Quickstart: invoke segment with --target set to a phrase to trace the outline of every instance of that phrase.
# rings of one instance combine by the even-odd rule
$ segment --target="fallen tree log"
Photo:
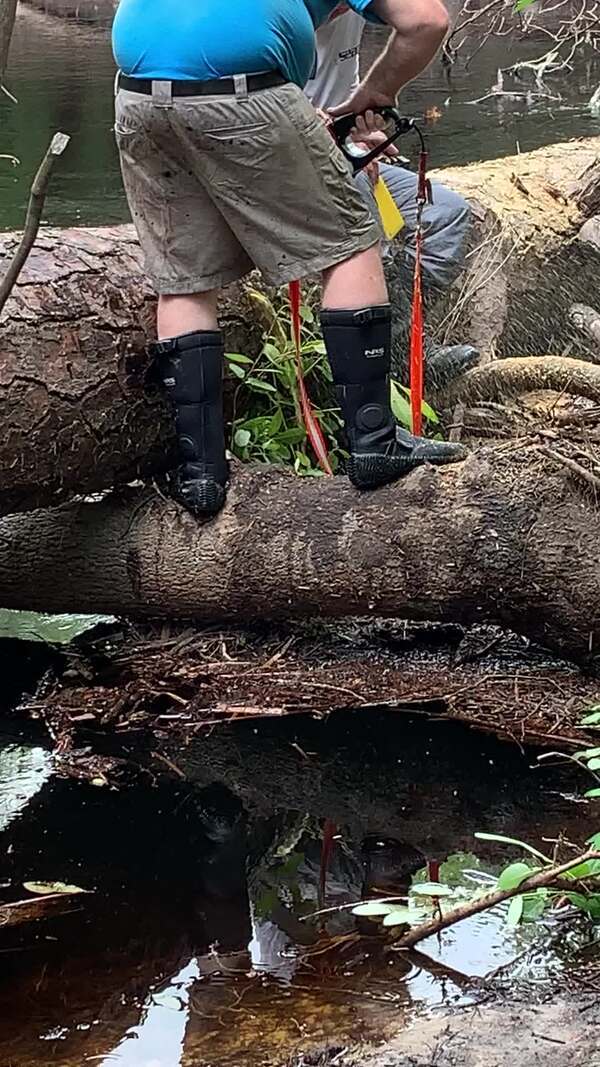
[[[332,617],[371,615],[465,622],[491,620],[573,657],[595,660],[600,633],[600,544],[598,516],[593,494],[533,448],[511,442],[511,446],[479,452],[460,465],[442,470],[425,467],[397,484],[366,495],[356,492],[342,477],[322,480],[303,479],[269,468],[246,468],[236,472],[225,509],[214,521],[201,525],[154,491],[116,493],[97,503],[80,503],[8,517],[0,521],[0,605],[55,612],[102,612],[136,618],[167,617],[227,622],[322,615]]]
[[[583,358],[593,358],[595,347],[585,343],[569,321],[569,307],[574,303],[593,304],[600,259],[598,249],[574,240],[587,219],[595,215],[600,185],[599,138],[588,138],[549,146],[520,155],[433,172],[433,176],[461,194],[470,202],[475,219],[472,246],[464,273],[437,313],[439,339],[460,340],[467,336],[487,358],[572,351]]]
[[[147,380],[150,361],[145,348],[154,331],[154,296],[143,275],[140,251],[131,226],[99,229],[45,231],[37,242],[0,319],[0,418],[5,434],[0,453],[0,496],[3,511],[46,501],[63,489],[84,491],[164,470],[172,463],[172,427],[167,408],[155,387]],[[234,287],[223,303],[223,322],[231,349],[257,348],[262,329],[240,290]],[[9,261],[16,240],[13,234],[0,237],[0,256]]]
[[[144,349],[153,332],[154,297],[144,278],[138,246],[130,226],[95,229],[44,230],[0,319],[0,414],[5,436],[0,452],[0,509],[5,512],[52,501],[54,494],[104,487],[166,469],[171,461],[171,424],[162,400],[147,381],[149,361]],[[476,215],[474,246],[465,274],[451,294],[438,322],[438,335],[463,340],[467,335],[487,353],[520,354],[551,352],[567,330],[573,330],[573,354],[589,356],[586,342],[568,322],[568,308],[575,302],[594,303],[600,259],[596,250],[571,241],[586,217],[572,197],[583,197],[576,178],[585,170],[584,187],[596,181],[593,166],[600,140],[593,138],[550,147],[517,157],[442,171],[434,175],[470,199]],[[230,351],[257,352],[264,325],[242,287],[232,288],[223,302],[222,319]],[[0,262],[7,261],[17,242],[15,234],[0,235]]]

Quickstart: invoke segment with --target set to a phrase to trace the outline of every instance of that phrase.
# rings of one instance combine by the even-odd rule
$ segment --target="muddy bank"
[[[600,998],[596,993],[584,992],[577,995],[554,996],[549,1002],[532,1007],[522,1001],[509,1001],[496,1006],[487,1005],[468,1008],[458,1013],[443,1013],[429,1019],[420,1019],[418,1023],[378,1049],[347,1054],[342,1050],[332,1050],[321,1055],[297,1060],[289,1067],[326,1067],[334,1064],[338,1067],[515,1067],[566,1067],[567,1063],[584,1067],[594,1067],[598,1062],[598,1029],[600,1022]]]

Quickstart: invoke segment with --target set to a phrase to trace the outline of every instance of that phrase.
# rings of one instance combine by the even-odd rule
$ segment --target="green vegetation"
[[[443,916],[458,905],[483,900],[492,893],[512,893],[506,912],[507,926],[515,927],[523,923],[534,922],[559,905],[569,905],[595,922],[600,922],[600,858],[586,858],[545,885],[519,893],[514,893],[526,880],[536,875],[552,872],[556,866],[578,856],[578,850],[558,834],[551,856],[525,841],[503,835],[481,832],[474,835],[479,840],[510,846],[525,854],[524,858],[513,860],[496,874],[484,871],[479,860],[471,854],[457,853],[440,866],[440,882],[426,882],[426,871],[421,872],[415,877],[407,897],[368,901],[353,908],[354,914],[380,920],[385,927],[417,926],[429,919]],[[600,797],[600,746],[582,749],[571,756],[560,753],[544,753],[539,760],[556,757],[574,762],[593,778],[596,784],[584,793],[584,797],[592,801]],[[600,729],[600,705],[591,708],[580,724],[587,729]],[[596,832],[587,839],[585,848],[580,852],[600,851],[600,832]]]
[[[240,460],[280,464],[292,467],[300,475],[321,476],[302,418],[296,355],[292,332],[289,302],[286,290],[282,290],[272,299],[259,290],[251,289],[248,294],[259,307],[267,323],[262,349],[255,359],[239,353],[228,353],[227,358],[229,371],[236,381],[233,408],[232,451]],[[315,311],[318,290],[314,288],[306,291],[301,309],[302,327],[301,352],[302,374],[326,442],[333,471],[338,471],[347,455],[343,448],[341,416],[333,398],[332,377]],[[397,382],[392,382],[392,406],[395,416],[401,425],[410,428],[410,391]],[[430,406],[424,403],[422,412],[430,425],[434,426],[440,421]]]

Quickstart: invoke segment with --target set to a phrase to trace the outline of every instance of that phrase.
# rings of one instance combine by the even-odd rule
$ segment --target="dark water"
[[[318,907],[321,839],[324,820],[334,817],[338,831],[327,871],[327,904],[354,901],[374,890],[401,892],[424,861],[469,849],[468,865],[496,869],[516,852],[472,839],[474,827],[519,836],[539,846],[560,832],[579,843],[596,825],[590,805],[575,798],[584,785],[565,770],[532,768],[533,755],[458,727],[374,712],[334,716],[326,725],[307,719],[223,731],[202,739],[202,758],[194,757],[196,783],[142,785],[117,792],[48,777],[44,754],[13,737],[0,742],[0,788],[10,815],[0,836],[0,900],[26,897],[23,881],[60,879],[94,891],[80,912],[14,931],[0,930],[0,1062],[3,1067],[78,1067],[90,1063],[110,1067],[281,1067],[293,1056],[318,1047],[385,1038],[436,1006],[472,1003],[481,993],[471,980],[505,967],[512,982],[525,982],[530,997],[543,996],[573,955],[575,938],[555,922],[547,929],[507,932],[503,911],[476,918],[423,945],[424,958],[390,954],[368,920],[357,920],[346,911],[323,917],[323,928],[300,920]]]
[[[114,69],[107,30],[80,27],[21,8],[6,82],[19,101],[17,106],[0,95],[0,152],[13,154],[22,162],[14,169],[6,160],[0,160],[0,229],[21,225],[32,175],[52,133],[59,129],[72,135],[73,141],[56,171],[45,213],[46,221],[60,225],[99,225],[128,219],[111,130]],[[568,78],[551,85],[565,97],[560,101],[539,100],[489,100],[477,105],[469,103],[485,94],[496,78],[496,69],[532,53],[532,45],[493,43],[476,58],[468,76],[459,67],[450,86],[439,63],[404,93],[403,106],[407,113],[421,115],[435,104],[443,114],[430,128],[432,165],[437,166],[489,158],[528,150],[553,141],[600,132],[600,120],[592,117],[585,106],[600,77],[598,69],[584,67]],[[370,30],[364,54],[366,64],[375,53],[382,38]]]

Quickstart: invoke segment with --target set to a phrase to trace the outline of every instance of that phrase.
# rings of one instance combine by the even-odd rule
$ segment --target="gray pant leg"
[[[433,204],[425,206],[423,214],[424,237],[422,263],[429,282],[441,288],[447,288],[459,273],[463,265],[471,219],[471,212],[468,204],[461,196],[437,182],[433,182]],[[380,164],[380,172],[406,223],[398,239],[404,242],[406,258],[414,262],[415,251],[417,175],[403,167],[387,164]],[[360,171],[355,180],[358,188],[373,213],[378,217],[378,211],[371,184],[366,174]]]

